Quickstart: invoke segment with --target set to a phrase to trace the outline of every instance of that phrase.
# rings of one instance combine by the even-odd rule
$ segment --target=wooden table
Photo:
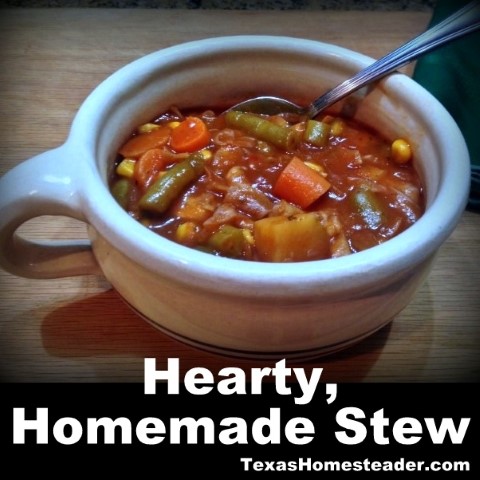
[[[431,14],[415,12],[270,11],[67,9],[13,9],[0,12],[0,174],[35,154],[63,143],[76,110],[92,89],[117,68],[147,53],[181,42],[208,37],[235,34],[275,34],[309,38],[333,43],[378,57],[424,29]],[[194,349],[169,338],[132,313],[102,277],[90,276],[52,280],[28,280],[0,272],[0,373],[2,380],[20,382],[135,382],[143,380],[143,358],[156,356],[159,367],[165,366],[168,357],[180,357],[182,371],[199,365],[215,371],[225,366],[269,366],[262,362],[227,358]],[[435,268],[410,305],[387,327],[358,345],[343,352],[303,364],[307,370],[314,366],[325,367],[323,379],[332,382],[472,382],[480,379],[480,263],[480,215],[466,212],[456,230],[440,251]],[[85,225],[72,220],[55,217],[42,217],[23,226],[22,233],[33,238],[86,238]]]

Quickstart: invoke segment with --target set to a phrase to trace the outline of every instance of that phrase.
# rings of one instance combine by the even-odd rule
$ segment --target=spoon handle
[[[474,31],[480,28],[480,2],[476,0],[469,3],[442,21],[378,60],[337,86],[327,92],[312,103],[308,110],[309,118],[316,116],[319,112],[358,89],[375,80],[379,79],[398,68],[404,66],[418,57],[450,41]]]

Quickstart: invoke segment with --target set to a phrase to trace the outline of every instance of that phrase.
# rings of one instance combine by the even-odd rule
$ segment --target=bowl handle
[[[102,273],[91,250],[91,244],[88,240],[42,241],[34,241],[22,237],[16,232],[19,226],[28,220],[43,215],[67,216],[85,222],[85,217],[81,210],[78,192],[75,187],[74,176],[69,172],[69,168],[74,168],[75,161],[64,161],[72,157],[65,144],[55,149],[47,151],[19,164],[0,178],[0,266],[8,272],[18,276],[30,278],[57,278],[69,276]]]

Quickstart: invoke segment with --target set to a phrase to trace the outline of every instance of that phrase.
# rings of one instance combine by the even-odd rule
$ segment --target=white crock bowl
[[[235,355],[302,358],[329,353],[353,344],[390,322],[409,302],[430,271],[437,250],[453,231],[465,207],[469,186],[469,157],[462,134],[444,107],[423,88],[403,74],[393,74],[372,88],[364,98],[341,106],[391,139],[398,136],[407,138],[413,147],[416,166],[424,182],[427,207],[423,217],[406,231],[381,245],[343,258],[288,264],[272,264],[220,258],[175,244],[149,231],[120,208],[108,191],[107,178],[116,151],[137,124],[147,121],[172,104],[182,107],[229,105],[241,99],[258,94],[279,95],[305,103],[372,62],[371,58],[336,46],[297,38],[265,36],[234,36],[195,41],[157,51],[127,65],[100,84],[83,103],[75,118],[68,138],[63,145],[20,164],[0,179],[0,263],[8,272],[25,277],[50,278],[101,272],[131,307],[156,327],[181,340],[214,351]],[[15,235],[16,228],[29,218],[44,215],[68,215],[86,222],[91,242],[76,242],[36,244]]]

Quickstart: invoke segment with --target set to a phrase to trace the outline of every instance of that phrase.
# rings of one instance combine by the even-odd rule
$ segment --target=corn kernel
[[[307,161],[305,161],[304,164],[313,170],[321,174],[323,174],[323,168],[319,165],[315,163]]]
[[[343,132],[344,127],[344,123],[341,119],[335,118],[332,122],[331,127],[331,129],[330,133],[334,136],[338,136],[342,134]]]
[[[257,145],[256,147],[258,151],[268,154],[269,153],[273,151],[272,146],[268,143],[264,141],[260,140],[257,141]]]
[[[153,123],[147,123],[142,125],[141,125],[137,128],[137,132],[140,134],[144,133],[148,133],[161,127],[160,126],[160,125]]]
[[[251,231],[249,229],[245,228],[243,230],[242,228],[242,233],[245,240],[249,245],[254,245],[254,238]]]
[[[206,149],[202,149],[200,152],[205,160],[209,160],[212,156],[212,152],[210,150]]]
[[[177,121],[172,121],[168,123],[167,122],[167,126],[173,129],[174,128],[178,127],[179,126],[181,122]]]
[[[121,176],[128,178],[129,178],[133,177],[136,161],[137,160],[126,158],[119,163],[119,164],[116,169],[116,173]]]
[[[392,158],[396,163],[400,164],[404,164],[411,160],[412,156],[411,146],[403,139],[396,139],[391,146],[391,150]]]
[[[176,233],[176,238],[179,242],[184,243],[188,242],[192,240],[194,235],[196,232],[196,224],[193,222],[185,222],[180,224],[177,228]]]

